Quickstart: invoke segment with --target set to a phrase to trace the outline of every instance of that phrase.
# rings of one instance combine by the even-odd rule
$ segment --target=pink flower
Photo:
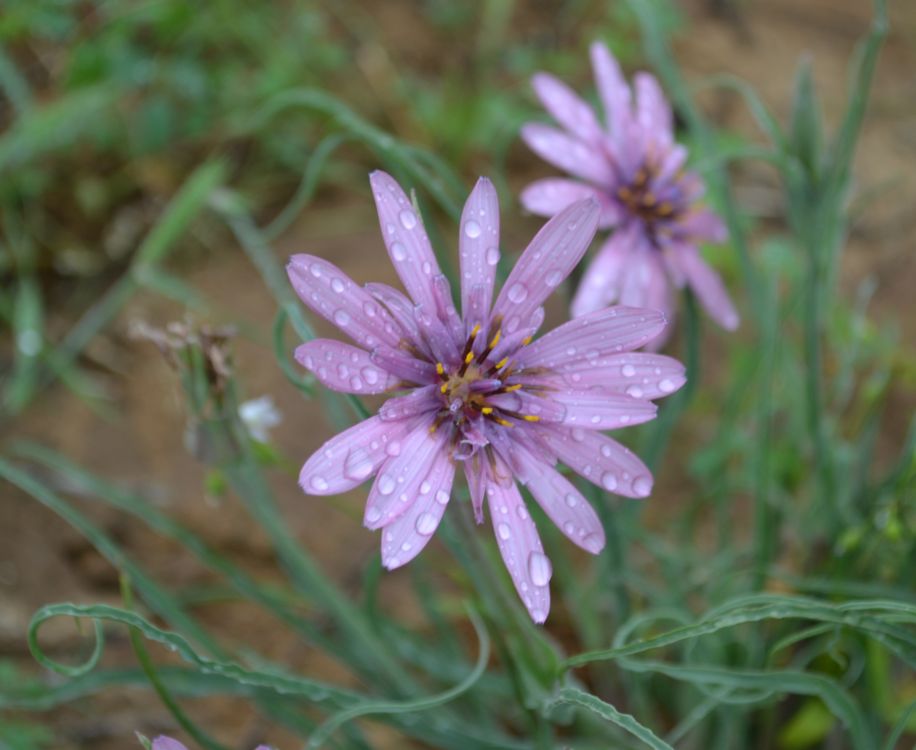
[[[549,609],[551,566],[515,481],[524,483],[548,516],[576,544],[596,554],[606,541],[598,516],[573,484],[554,468],[558,460],[604,489],[634,498],[650,494],[651,473],[634,454],[600,432],[653,419],[657,409],[650,399],[671,393],[685,382],[683,366],[672,358],[632,351],[657,336],[667,324],[662,312],[622,307],[600,310],[565,324],[531,343],[545,315],[541,305],[581,259],[596,230],[600,209],[593,199],[573,203],[548,222],[529,245],[492,304],[499,243],[498,199],[490,181],[481,177],[464,208],[460,229],[461,315],[456,311],[447,279],[442,275],[420,218],[399,185],[387,173],[374,172],[370,178],[389,255],[410,297],[378,282],[360,287],[330,262],[308,255],[294,255],[287,268],[294,289],[311,310],[337,325],[357,346],[320,338],[298,346],[295,357],[325,385],[338,391],[365,395],[398,391],[381,406],[379,413],[331,439],[304,464],[299,483],[307,494],[324,495],[344,492],[375,476],[363,518],[368,529],[382,529],[382,562],[390,570],[405,564],[420,552],[436,530],[448,503],[457,466],[463,466],[476,518],[482,523],[486,499],[500,550],[517,589],[535,622],[544,622]]]
[[[159,736],[152,741],[152,750],[188,750],[183,744],[172,738],[164,736]],[[254,750],[270,750],[272,749],[265,745],[260,745]]]
[[[740,319],[719,277],[704,261],[696,245],[702,242],[725,242],[728,232],[718,216],[697,203],[706,189],[698,174],[684,169],[688,151],[674,141],[672,112],[656,79],[647,73],[636,73],[633,93],[623,78],[619,65],[605,46],[595,42],[590,50],[599,95],[606,113],[606,128],[600,125],[593,110],[561,81],[543,72],[533,77],[534,91],[563,130],[536,123],[525,124],[520,135],[535,153],[577,179],[551,178],[534,181],[520,196],[523,206],[536,215],[553,216],[571,204],[590,196],[601,204],[599,228],[616,228],[589,264],[573,301],[571,311],[576,317],[598,310],[613,302],[661,310],[672,318],[675,308],[671,287],[690,286],[710,316],[725,329],[734,330]],[[660,346],[664,340],[656,340],[652,346]]]

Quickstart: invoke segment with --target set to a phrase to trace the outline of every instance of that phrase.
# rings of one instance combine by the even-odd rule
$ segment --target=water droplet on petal
[[[537,586],[546,586],[550,580],[552,573],[552,567],[550,562],[546,555],[541,552],[535,551],[530,553],[528,561],[528,572],[533,583]]]
[[[387,445],[385,450],[388,455],[393,457],[399,455],[401,450],[401,445],[399,441],[393,441]]]
[[[407,257],[407,252],[405,247],[401,242],[396,242],[391,245],[391,253],[395,261],[404,261]]]
[[[533,608],[535,609],[530,609],[530,614],[532,618],[535,623],[543,623],[546,619],[546,613],[542,610],[538,608]]]
[[[314,489],[320,491],[326,490],[329,486],[327,481],[323,477],[315,475],[310,481],[310,486]]]
[[[635,374],[635,368],[631,365],[627,364],[622,367],[621,373],[626,377],[633,377]]]
[[[380,494],[385,496],[389,495],[394,491],[396,484],[395,480],[391,476],[384,474],[378,479],[378,489]]]
[[[659,382],[658,386],[661,391],[665,393],[670,393],[675,390],[675,386],[673,382],[669,379],[665,378]]]
[[[609,491],[614,491],[618,485],[618,481],[616,476],[613,472],[607,471],[601,477],[602,486]]]
[[[638,476],[633,481],[632,490],[633,488],[633,493],[639,497],[645,497],[649,495],[651,491],[652,483],[651,478],[646,476]]]
[[[498,262],[500,258],[500,253],[497,247],[490,247],[486,252],[486,259],[487,263],[491,266],[495,266]]]
[[[552,288],[557,286],[561,282],[563,278],[563,273],[558,270],[554,270],[547,274],[545,278],[545,282],[548,286]]]
[[[354,391],[361,391],[363,388],[363,384],[362,380],[359,376],[355,376],[350,380],[350,384]]]
[[[574,441],[580,442],[585,439],[585,431],[581,428],[577,427],[572,429],[571,434]]]
[[[518,505],[516,509],[517,514],[521,520],[527,520],[529,517],[528,511],[524,505]]]
[[[566,504],[571,508],[574,508],[578,503],[578,497],[573,493],[568,493],[565,497]]]
[[[345,286],[342,280],[338,278],[334,278],[331,282],[331,286],[333,290],[337,293],[341,293],[345,290]]]
[[[528,290],[522,283],[516,283],[508,290],[508,299],[514,303],[518,304],[524,301],[528,295]]]
[[[420,487],[420,494],[424,495],[430,492],[431,488],[431,484],[427,481],[423,481]]]
[[[601,416],[596,414],[592,416],[590,420],[592,424],[599,424],[601,421]]]
[[[436,494],[436,501],[443,505],[447,504],[449,500],[449,494],[443,490],[439,490]]]
[[[593,533],[586,536],[582,541],[582,546],[590,552],[596,555],[603,547],[603,541],[600,534],[596,533]]]
[[[374,468],[373,464],[368,453],[363,448],[357,448],[349,452],[344,464],[344,474],[351,479],[363,480],[370,476]]]
[[[375,385],[379,380],[379,371],[376,369],[368,366],[361,369],[363,377],[369,385]]]
[[[509,525],[505,523],[500,523],[497,527],[497,532],[500,538],[505,541],[510,539],[511,535],[511,531]]]
[[[415,213],[409,209],[403,209],[399,215],[400,221],[403,227],[409,230],[414,228],[417,223],[417,218]]]
[[[349,324],[351,320],[350,315],[345,311],[341,309],[334,312],[333,317],[335,323],[340,326],[345,326]]]
[[[381,511],[375,506],[371,506],[366,509],[365,518],[368,523],[375,523],[381,519],[382,515]]]
[[[612,447],[608,444],[603,444],[600,449],[603,456],[609,458],[612,454]]]
[[[633,398],[637,399],[642,398],[643,394],[642,388],[636,385],[630,385],[625,391],[627,395]]]
[[[467,237],[474,239],[480,236],[481,232],[481,228],[479,224],[474,220],[470,220],[465,223],[464,227],[464,231]]]
[[[319,278],[322,274],[322,270],[320,265],[316,263],[312,263],[310,267],[310,272],[315,278]]]
[[[430,512],[423,512],[416,518],[415,528],[418,533],[424,536],[428,536],[434,532],[438,524],[438,518]]]
[[[374,303],[368,302],[363,305],[363,310],[365,314],[369,317],[375,317],[376,313],[376,307]]]

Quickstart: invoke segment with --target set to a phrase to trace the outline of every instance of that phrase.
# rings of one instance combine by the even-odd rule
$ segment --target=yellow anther
[[[496,371],[501,369],[508,363],[509,359],[508,355],[496,363],[495,367]]]
[[[515,385],[508,386],[503,390],[506,392],[513,392],[518,390],[522,388],[522,384],[513,384]]]
[[[470,364],[474,358],[475,355],[474,355],[473,351],[469,351],[466,355],[464,359],[464,363],[466,364]]]
[[[632,192],[629,188],[625,187],[621,187],[617,192],[618,197],[622,200],[629,201],[632,197]]]
[[[644,205],[650,207],[655,205],[657,199],[655,195],[651,192],[646,192],[644,196],[642,201]]]
[[[501,337],[501,329],[497,329],[495,334],[489,344],[489,349],[494,349],[497,345]]]
[[[540,417],[536,415],[522,415],[524,420],[528,422],[536,422],[540,421]]]
[[[448,383],[443,383],[440,387],[440,391],[443,395],[447,392],[448,388]]]
[[[481,413],[485,415],[489,415],[490,414],[494,411],[493,407],[482,407],[481,409]]]
[[[502,426],[509,427],[514,427],[514,424],[500,417],[494,417],[495,421]]]
[[[657,209],[657,213],[661,216],[667,216],[673,212],[673,208],[672,204],[666,201],[660,204]]]
[[[470,338],[473,339],[476,337],[479,332],[481,328],[481,324],[477,322],[473,327],[470,333]]]
[[[442,375],[444,374],[444,367],[442,363],[437,362],[436,365],[436,370],[437,374],[441,376]]]
[[[648,178],[648,174],[645,168],[640,168],[636,174],[634,180],[638,184],[642,184],[646,182]]]
[[[531,336],[527,336],[522,340],[521,344],[522,346],[526,346],[530,344],[533,339],[533,337]]]

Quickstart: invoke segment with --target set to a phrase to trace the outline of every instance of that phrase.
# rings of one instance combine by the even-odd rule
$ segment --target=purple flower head
[[[598,91],[606,116],[606,127],[602,127],[592,109],[561,81],[543,72],[533,77],[534,91],[563,130],[536,123],[524,125],[521,135],[530,148],[545,160],[578,179],[551,178],[534,181],[520,196],[524,207],[536,215],[553,216],[574,202],[592,196],[601,206],[599,227],[616,229],[604,243],[585,272],[570,310],[576,318],[614,303],[663,310],[670,318],[674,312],[672,288],[689,284],[711,317],[725,329],[734,330],[740,319],[718,275],[703,261],[697,246],[703,242],[724,242],[728,232],[718,216],[698,203],[706,188],[698,174],[684,169],[688,151],[674,141],[672,112],[656,79],[647,73],[636,73],[632,92],[616,61],[605,46],[595,42],[590,50]],[[665,342],[661,338],[651,343],[656,347]]]
[[[457,465],[464,468],[477,521],[482,523],[486,501],[502,557],[533,620],[543,622],[548,614],[551,566],[515,481],[523,483],[553,522],[576,544],[595,554],[606,540],[598,516],[573,484],[554,467],[558,460],[604,489],[632,497],[647,497],[652,487],[651,473],[633,453],[600,432],[653,419],[657,410],[651,399],[672,393],[685,382],[683,366],[669,357],[632,351],[656,337],[667,325],[663,312],[625,307],[603,309],[573,320],[532,342],[544,316],[542,304],[581,259],[595,232],[601,210],[593,199],[576,202],[561,211],[540,230],[521,257],[493,303],[494,281],[499,252],[499,207],[491,181],[481,177],[464,207],[460,229],[461,315],[456,311],[447,279],[442,275],[420,218],[400,186],[387,174],[375,171],[370,178],[388,253],[410,297],[384,284],[357,285],[332,263],[310,255],[294,255],[287,268],[294,289],[311,310],[337,325],[357,346],[321,338],[298,346],[295,357],[325,385],[337,391],[361,394],[392,393],[376,415],[332,438],[306,462],[299,483],[308,495],[340,494],[375,476],[365,509],[364,525],[382,531],[382,562],[390,570],[405,564],[420,552],[436,530],[450,497]]]

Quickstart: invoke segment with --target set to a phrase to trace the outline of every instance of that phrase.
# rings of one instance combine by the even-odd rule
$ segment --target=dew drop
[[[665,393],[670,393],[675,390],[675,386],[673,382],[669,379],[665,378],[659,382],[658,386],[661,391]]]
[[[399,455],[401,450],[401,445],[399,441],[392,441],[387,445],[385,450],[386,454],[393,457]]]
[[[632,487],[633,489],[633,493],[639,497],[645,497],[650,494],[652,483],[650,478],[646,476],[639,476],[634,479]]]
[[[545,282],[549,287],[554,288],[562,281],[563,277],[563,273],[558,270],[554,270],[547,274],[545,278]]]
[[[395,480],[391,476],[384,474],[378,479],[378,489],[380,494],[386,496],[390,495],[394,491],[396,484]]]
[[[591,553],[596,554],[603,548],[603,541],[601,535],[597,533],[593,533],[584,537],[582,541],[582,546]]]
[[[331,282],[331,288],[337,293],[343,293],[345,286],[342,280],[338,278],[334,278]]]
[[[363,377],[369,385],[375,385],[379,380],[379,373],[377,369],[368,366],[361,369]]]
[[[310,481],[310,485],[314,490],[322,491],[328,489],[328,483],[323,477],[315,475]]]
[[[349,452],[344,464],[344,474],[351,479],[360,480],[364,480],[372,473],[374,466],[368,453],[363,448],[357,448]]]
[[[585,438],[585,431],[581,428],[577,427],[572,429],[571,433],[572,439],[578,442],[582,442]]]
[[[407,257],[407,252],[405,247],[401,242],[396,242],[391,245],[391,253],[395,261],[404,261]]]
[[[310,267],[310,272],[315,278],[319,278],[322,274],[322,270],[320,265],[314,262]]]
[[[516,283],[508,290],[508,299],[514,303],[518,304],[524,301],[528,295],[528,290],[522,283]]]
[[[529,517],[528,511],[524,505],[517,505],[516,510],[517,514],[521,520],[527,520]]]
[[[513,316],[508,319],[505,325],[505,329],[506,333],[514,333],[518,328],[521,322],[519,316]]]
[[[345,326],[349,324],[351,320],[350,315],[344,310],[341,309],[334,312],[333,317],[335,323],[340,326]]]
[[[511,531],[509,525],[505,523],[500,523],[497,527],[497,532],[500,538],[505,541],[509,540],[511,536]]]
[[[637,399],[642,398],[643,394],[642,388],[636,385],[630,385],[625,391],[627,395]]]
[[[449,493],[443,490],[439,490],[436,494],[436,499],[440,504],[444,505],[448,503],[449,499]]]
[[[565,497],[566,504],[571,508],[575,508],[578,503],[578,499],[576,495],[572,493],[568,493]]]
[[[370,302],[366,302],[363,306],[363,310],[367,317],[375,317],[376,313],[376,306]]]
[[[603,444],[600,449],[603,456],[607,458],[610,458],[613,452],[611,446],[608,444]]]
[[[354,391],[361,391],[363,388],[363,384],[362,379],[358,376],[354,376],[350,381],[350,385]]]
[[[546,613],[542,610],[538,608],[533,608],[535,609],[530,609],[530,614],[532,618],[535,623],[543,623],[546,619]]]
[[[609,491],[614,491],[618,485],[617,477],[613,472],[607,471],[601,477],[602,486]]]
[[[417,218],[415,213],[409,209],[405,209],[400,212],[399,217],[401,223],[404,228],[409,230],[414,228],[417,223]]]
[[[430,492],[432,488],[430,483],[427,481],[423,481],[420,487],[420,494],[424,495]]]
[[[575,528],[573,523],[570,521],[564,522],[563,528],[564,532],[569,535],[573,534]]]
[[[467,237],[473,239],[479,237],[481,233],[481,228],[478,222],[474,220],[470,220],[465,223],[464,227],[464,231]]]
[[[599,424],[601,421],[601,416],[596,414],[592,416],[590,420],[592,424]]]
[[[546,555],[538,551],[530,552],[528,560],[528,572],[533,583],[537,586],[546,586],[550,580],[552,573],[552,567],[550,562]]]
[[[429,536],[434,532],[438,524],[438,520],[436,516],[428,512],[423,512],[416,518],[415,528],[418,533],[424,536]]]
[[[490,247],[486,252],[486,259],[487,263],[491,266],[495,266],[498,262],[500,258],[500,253],[497,247]]]
[[[633,377],[636,373],[635,368],[631,365],[627,364],[622,367],[621,373],[626,377]]]

